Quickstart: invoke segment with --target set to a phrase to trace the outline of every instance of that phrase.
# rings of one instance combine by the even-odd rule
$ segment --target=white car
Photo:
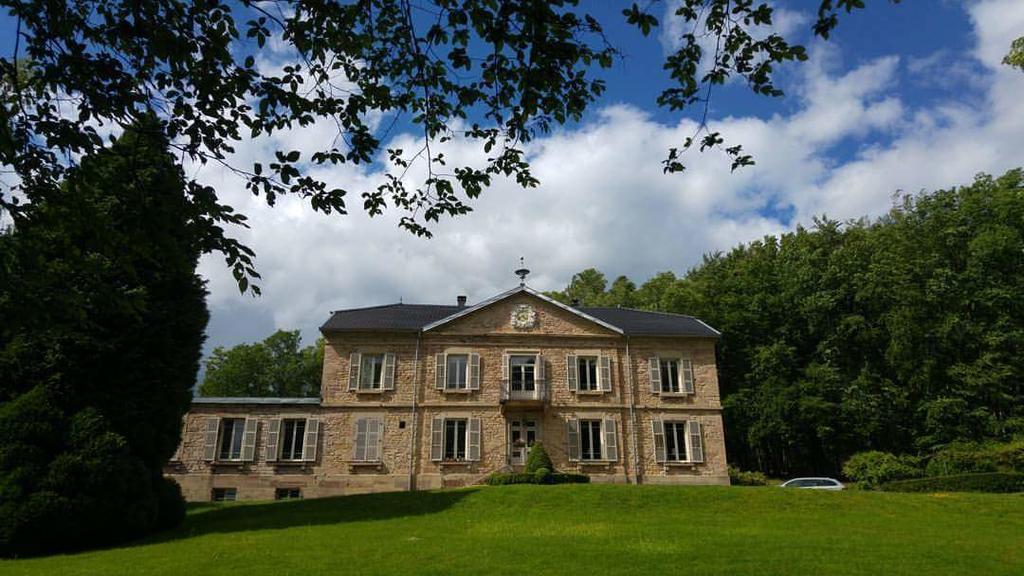
[[[808,477],[806,478],[798,478],[792,479],[780,485],[780,487],[787,488],[797,488],[826,490],[844,490],[845,486],[837,480],[831,478],[819,477]]]

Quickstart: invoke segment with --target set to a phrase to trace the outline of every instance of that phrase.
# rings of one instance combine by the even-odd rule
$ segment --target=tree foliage
[[[0,418],[0,555],[25,554],[103,544],[131,538],[180,517],[181,499],[162,480],[162,467],[178,445],[182,417],[189,406],[208,318],[203,281],[194,273],[202,247],[199,238],[200,218],[185,195],[185,178],[166,148],[156,120],[152,116],[117,140],[110,148],[82,160],[61,185],[61,194],[45,196],[15,226],[0,235]]]
[[[324,339],[319,337],[315,345],[302,348],[299,330],[291,331],[279,330],[261,342],[250,344],[241,344],[228,349],[217,347],[206,361],[206,370],[204,380],[199,389],[200,395],[210,397],[319,397],[323,367]]]
[[[601,23],[572,0],[434,0],[273,1],[133,2],[98,0],[0,0],[17,24],[14,54],[0,54],[0,165],[12,166],[24,186],[19,192],[32,203],[18,203],[12,189],[0,195],[0,207],[19,216],[45,194],[53,193],[73,159],[105,145],[101,132],[154,110],[162,119],[170,144],[193,162],[225,164],[271,205],[284,194],[302,197],[317,211],[347,213],[351,193],[358,193],[364,209],[374,216],[390,205],[404,212],[399,224],[417,235],[429,235],[429,222],[464,213],[495,176],[509,177],[523,186],[536,186],[522,146],[556,125],[577,121],[606,88],[600,70],[611,67],[620,54],[607,40]],[[677,49],[663,63],[669,83],[657,103],[673,111],[696,108],[701,120],[693,136],[667,151],[665,172],[682,171],[681,153],[692,146],[723,149],[736,168],[753,162],[740,145],[724,146],[724,138],[706,124],[712,88],[738,76],[758,95],[781,96],[773,76],[779,63],[806,59],[806,50],[771,31],[774,10],[768,0],[681,0],[674,13],[686,24]],[[225,234],[224,224],[245,225],[245,218],[220,201],[214,189],[189,181],[189,196],[199,210],[204,250],[223,252],[243,292],[257,276],[250,250]],[[230,159],[237,143],[324,121],[338,128],[336,139],[317,143],[313,153],[281,148],[245,167]],[[375,188],[348,190],[327,179],[331,165],[387,163],[386,180]],[[814,33],[826,39],[841,14],[863,6],[862,0],[820,0]],[[472,142],[484,152],[485,160],[450,167],[436,145],[455,139]],[[661,1],[627,4],[622,17],[646,36],[657,26]],[[382,148],[394,126],[411,124],[423,138],[414,150]],[[427,175],[411,184],[405,177],[409,170]]]
[[[1024,430],[1024,300],[1024,172],[1015,169],[998,178],[982,175],[970,186],[905,197],[883,218],[842,223],[822,218],[813,227],[739,246],[730,252],[709,255],[682,278],[661,272],[630,295],[634,307],[697,315],[724,333],[718,347],[720,380],[730,460],[741,466],[774,474],[838,472],[844,459],[857,452],[874,449],[898,454],[926,452],[957,440],[1004,439]],[[619,305],[609,290],[590,297],[605,305]]]

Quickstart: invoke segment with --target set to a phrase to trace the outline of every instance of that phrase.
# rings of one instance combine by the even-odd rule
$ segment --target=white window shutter
[[[360,375],[361,355],[359,352],[350,354],[349,379],[348,390],[357,390],[358,388]]]
[[[545,381],[545,366],[544,357],[540,354],[536,354],[535,374],[535,378],[536,382],[541,383]]]
[[[661,383],[660,360],[658,356],[653,356],[649,358],[649,374],[651,391],[654,393],[660,393],[661,389]]]
[[[353,461],[365,461],[367,458],[367,432],[368,418],[358,418],[355,423],[354,446]]]
[[[502,379],[507,385],[510,378],[509,374],[510,366],[510,356],[507,354],[503,354],[502,359]]]
[[[605,392],[611,392],[611,357],[604,355],[599,357],[600,379],[601,390]]]
[[[274,418],[269,420],[267,424],[267,438],[265,446],[265,459],[268,463],[278,460],[278,450],[281,425],[281,419]]]
[[[689,459],[691,462],[700,463],[704,461],[704,454],[701,424],[698,420],[690,420],[688,424],[689,450]]]
[[[567,447],[568,459],[571,461],[580,461],[580,446],[579,421],[574,418],[567,421]]]
[[[604,444],[604,460],[618,461],[617,435],[617,431],[616,420],[612,419],[605,419],[603,424]]]
[[[467,455],[467,459],[471,461],[479,461],[481,448],[481,420],[478,418],[470,418],[468,424]]]
[[[664,426],[663,422],[655,418],[652,422],[652,427],[654,442],[655,456],[656,462],[663,463],[667,461],[666,452],[666,446],[665,441]]]
[[[578,390],[578,375],[577,356],[571,354],[566,356],[566,366],[568,389],[574,392]]]
[[[694,394],[694,381],[692,363],[689,358],[685,358],[680,361],[683,381],[683,392],[687,394]]]
[[[446,380],[446,354],[442,353],[436,354],[435,369],[435,385],[436,389],[441,390],[445,389],[446,385],[445,378]]]
[[[241,456],[242,461],[250,462],[254,460],[255,456],[255,450],[258,422],[255,418],[246,418],[244,425],[244,429]]]
[[[317,449],[319,434],[320,420],[311,418],[306,420],[305,438],[303,448],[303,460],[312,462],[316,460],[317,454]]]
[[[378,461],[380,458],[380,433],[381,419],[377,418],[364,418],[366,431],[365,440],[365,460],[370,461]]]
[[[209,461],[216,460],[218,434],[219,436],[220,418],[216,417],[210,417],[205,419],[204,444],[204,460]]]
[[[436,417],[432,419],[431,438],[431,461],[442,461],[443,453],[444,418]]]
[[[384,354],[383,379],[383,383],[382,388],[385,390],[395,390],[396,354],[391,352]]]
[[[476,353],[471,353],[469,356],[469,369],[468,388],[472,390],[480,390],[480,380],[481,376],[480,367],[480,355]]]
[[[377,419],[377,441],[376,445],[377,457],[377,461],[382,460],[383,452],[383,441],[385,430],[385,419],[382,417]]]

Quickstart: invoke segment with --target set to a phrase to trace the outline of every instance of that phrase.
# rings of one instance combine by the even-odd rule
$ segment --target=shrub
[[[537,483],[544,484],[551,483],[550,480],[552,476],[552,472],[549,468],[543,467],[536,470],[533,475]]]
[[[591,482],[589,476],[583,474],[548,472],[541,481],[539,474],[513,473],[494,473],[489,476],[486,483],[493,486],[516,484],[556,484],[587,483]]]
[[[922,473],[918,459],[911,456],[899,456],[884,452],[876,451],[869,451],[855,454],[848,459],[842,468],[845,476],[856,482],[863,488],[872,489],[884,483],[893,481],[920,477]]]
[[[993,443],[981,444],[965,442],[954,443],[935,453],[929,462],[926,471],[929,476],[941,476],[974,473],[995,472],[1024,472],[1024,440],[1018,440],[1006,443]]]
[[[529,474],[536,474],[539,469],[546,469],[550,472],[556,470],[542,443],[537,442],[530,448],[525,465],[524,471]]]
[[[879,489],[894,492],[974,492],[1005,493],[1024,492],[1024,474],[1018,473],[994,472],[990,473],[962,474],[895,481],[884,484]]]
[[[730,466],[728,471],[732,485],[745,486],[765,486],[769,483],[766,477],[762,472],[756,471],[743,471],[737,468]]]
[[[161,477],[157,489],[158,504],[156,520],[154,526],[156,530],[164,530],[172,528],[178,525],[184,520],[186,513],[185,502],[179,484],[171,478]]]

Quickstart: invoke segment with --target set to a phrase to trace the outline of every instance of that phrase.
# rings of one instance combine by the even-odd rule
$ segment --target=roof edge
[[[318,397],[194,397],[191,402],[194,404],[199,404],[214,405],[218,404],[241,405],[320,405],[322,399]]]

